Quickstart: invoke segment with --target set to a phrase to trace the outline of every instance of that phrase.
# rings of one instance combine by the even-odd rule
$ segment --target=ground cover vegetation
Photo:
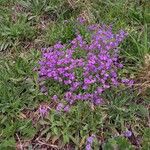
[[[19,150],[28,149],[35,150],[39,149],[82,150],[97,150],[101,149],[108,150],[116,150],[139,149],[148,150],[150,147],[150,116],[149,112],[150,90],[150,27],[150,12],[149,8],[150,4],[148,0],[77,0],[0,0],[0,149],[9,150],[17,149]]]

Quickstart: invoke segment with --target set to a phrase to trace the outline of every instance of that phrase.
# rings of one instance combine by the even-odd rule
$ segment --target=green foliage
[[[30,12],[32,15],[32,16],[36,16],[36,17],[44,15],[48,15],[50,19],[54,20],[63,19],[61,18],[66,19],[67,19],[73,16],[76,11],[78,10],[74,10],[69,4],[67,0],[42,0],[44,1],[38,0],[19,0],[18,3],[23,7],[24,7],[26,12]]]
[[[30,24],[27,19],[27,16],[25,15],[20,14],[16,16],[16,21],[10,21],[10,17],[5,15],[4,15],[1,20],[2,20],[1,24],[0,25],[0,38],[1,42],[0,42],[1,44],[0,51],[5,50],[9,47],[12,46],[14,45],[12,44],[17,44],[17,45],[21,42],[25,41],[32,40],[35,35],[35,29],[31,26],[30,25]]]
[[[37,96],[38,93],[36,85],[37,76],[33,71],[33,70],[35,63],[32,59],[33,58],[27,58],[25,55],[21,56],[14,59],[16,60],[12,60],[5,62],[1,62],[0,68],[0,98],[1,96],[0,103],[0,110],[2,113],[6,113],[15,114],[21,109],[22,109],[22,106],[19,105],[30,105],[33,103],[33,99]],[[33,59],[36,60],[36,58]],[[6,100],[7,98],[7,102]]]
[[[72,142],[78,147],[82,147],[85,142],[83,143],[89,135],[89,133],[94,133],[98,132],[102,124],[102,118],[101,109],[98,109],[94,111],[92,111],[88,104],[84,103],[80,102],[82,103],[78,103],[77,106],[72,107],[72,108],[69,113],[59,113],[55,111],[51,111],[48,117],[47,117],[43,120],[39,121],[42,126],[46,126],[42,132],[41,134],[46,136],[46,140],[52,139],[57,137],[62,140],[64,144],[71,142]]]
[[[39,50],[42,45],[38,44],[40,40],[43,45],[52,45],[56,42],[60,41],[66,43],[75,37],[77,28],[88,41],[90,35],[84,27],[78,24],[75,20],[81,13],[88,18],[92,17],[91,22],[98,23],[112,24],[114,31],[122,28],[128,32],[128,36],[123,44],[120,46],[122,50],[121,54],[121,58],[125,63],[126,68],[119,72],[127,77],[129,73],[137,73],[138,67],[144,60],[144,56],[150,53],[150,44],[149,37],[150,30],[149,26],[150,20],[149,4],[148,0],[135,1],[125,0],[109,0],[101,1],[97,0],[87,1],[53,0],[0,0],[0,52],[12,49],[13,54],[4,58],[0,57],[0,149],[7,150],[16,148],[17,133],[21,140],[29,140],[33,139],[35,135],[40,136],[47,142],[54,144],[58,144],[61,149],[67,144],[71,144],[73,148],[79,149],[84,149],[87,137],[95,133],[98,139],[94,141],[93,149],[99,149],[100,145],[104,150],[121,149],[135,149],[131,139],[124,138],[122,133],[128,128],[132,129],[135,138],[141,142],[139,148],[146,150],[150,148],[150,131],[148,127],[149,117],[149,113],[148,108],[150,96],[148,91],[146,96],[138,95],[135,89],[112,89],[104,95],[105,103],[100,107],[95,108],[86,103],[79,103],[72,107],[69,113],[59,113],[52,109],[47,117],[39,119],[33,127],[32,119],[27,117],[23,118],[19,117],[23,110],[28,109],[32,112],[36,111],[41,101],[48,102],[52,102],[50,97],[57,93],[61,97],[62,93],[69,87],[62,87],[55,82],[50,81],[46,84],[49,86],[48,91],[48,96],[44,96],[39,90],[38,77],[34,69],[38,65],[38,61],[40,53],[32,49],[29,53],[27,52],[31,46]],[[79,58],[84,57],[84,53],[78,50],[74,57]],[[79,77],[82,69],[76,71]],[[14,49],[20,49],[21,48],[22,52],[14,51]],[[41,28],[41,24],[44,24],[44,28]],[[38,47],[35,46],[37,43]]]
[[[69,23],[65,22],[67,23],[63,22],[57,23],[58,24],[54,23],[50,24],[46,31],[45,40],[48,44],[53,45],[55,42],[60,41],[64,43],[68,42],[69,40],[73,39],[74,36],[75,38],[75,30],[74,25],[72,21],[68,22]]]
[[[142,150],[146,150],[149,149],[150,145],[150,129],[149,128],[145,128],[143,138],[143,145]]]
[[[150,41],[148,40],[150,35],[148,34],[149,30],[148,26],[150,21],[150,13],[148,7],[149,2],[147,1],[137,1],[137,2],[126,0],[128,1],[118,0],[113,1],[111,0],[103,1],[99,1],[95,0],[95,3],[93,3],[92,12],[97,20],[98,21],[106,23],[106,22],[113,25],[115,31],[121,28],[123,28],[127,30],[129,35],[126,41],[123,45],[122,48],[123,49],[122,54],[135,65],[139,64],[139,61],[143,62],[143,61],[145,54],[150,53]]]
[[[0,63],[0,132],[1,130],[0,139],[0,147],[5,147],[9,146],[14,145],[15,142],[13,138],[18,131],[22,136],[22,137],[27,138],[33,137],[34,133],[35,135],[35,130],[32,124],[30,119],[26,119],[24,120],[20,119],[20,114],[23,109],[27,108],[33,110],[36,105],[37,101],[37,97],[40,96],[39,88],[37,84],[37,75],[33,70],[34,68],[37,64],[37,60],[39,55],[38,53],[33,51],[31,55],[28,54],[28,58],[25,54],[22,54],[14,59],[2,61]]]
[[[43,15],[41,14],[45,12],[44,11],[48,9],[48,5],[50,1],[48,0],[42,0],[44,1],[38,0],[20,0],[19,3],[20,4],[25,8],[27,12],[31,12],[31,13],[36,16],[39,15]]]
[[[9,138],[11,139],[8,139],[4,141],[0,144],[0,149],[6,150],[11,149],[11,150],[15,150],[15,145],[16,147],[15,143],[15,139],[13,138]]]
[[[150,53],[150,41],[148,41],[148,28],[146,22],[141,29],[134,29],[130,32],[128,37],[124,43],[122,47],[124,48],[125,46],[126,51],[122,53],[126,54],[125,55],[129,60],[133,60],[134,62],[138,62],[139,64],[140,60],[142,62],[144,61],[144,57],[145,55]],[[140,30],[142,31],[137,31]]]
[[[113,150],[117,149],[124,150],[133,150],[134,149],[132,145],[130,144],[128,140],[122,137],[117,137],[115,138],[109,139],[108,142],[103,145],[103,149],[106,150]]]
[[[86,142],[86,138],[88,137],[90,133],[98,134],[99,132],[104,134],[102,138],[109,139],[104,145],[104,149],[110,148],[114,149],[117,147],[120,149],[134,149],[131,145],[128,140],[122,137],[110,139],[112,136],[122,136],[127,127],[125,126],[130,125],[135,133],[141,134],[141,128],[135,128],[138,126],[142,127],[146,124],[146,120],[148,113],[144,106],[140,105],[136,105],[134,98],[136,99],[136,95],[133,93],[127,95],[128,91],[121,91],[117,92],[113,91],[114,92],[107,92],[106,98],[107,102],[103,105],[99,107],[93,109],[88,103],[79,102],[71,108],[70,112],[66,113],[61,112],[61,113],[57,112],[54,110],[50,111],[48,116],[44,119],[40,120],[40,123],[43,129],[40,134],[48,141],[52,139],[54,145],[55,141],[59,141],[59,145],[60,147],[65,144],[72,142],[79,148],[83,147],[84,143]],[[64,143],[60,142],[60,140]],[[144,114],[146,115],[139,115]]]

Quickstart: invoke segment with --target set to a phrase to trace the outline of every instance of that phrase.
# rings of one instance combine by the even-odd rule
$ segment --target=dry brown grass
[[[94,15],[92,13],[92,1],[90,0],[67,0],[67,1],[71,8],[76,9],[76,8],[80,8],[80,12],[79,17],[82,17],[83,18],[89,23],[93,22],[94,18]]]
[[[139,88],[140,86],[141,92],[147,91],[145,90],[150,89],[150,54],[146,54],[144,58],[145,58],[144,63],[144,64],[141,68],[138,75],[139,82],[138,84]]]

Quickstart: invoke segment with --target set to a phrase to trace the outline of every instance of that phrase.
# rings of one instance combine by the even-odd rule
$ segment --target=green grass
[[[135,89],[130,90],[128,89],[114,89],[114,91],[108,91],[105,97],[107,101],[105,105],[94,109],[87,103],[79,103],[74,106],[68,114],[64,113],[58,114],[52,109],[47,117],[43,119],[39,117],[37,111],[41,103],[52,103],[51,95],[58,93],[61,95],[62,91],[61,87],[51,82],[52,87],[49,87],[49,95],[43,95],[40,91],[37,72],[33,71],[38,64],[38,60],[40,56],[39,48],[43,47],[47,47],[59,41],[67,44],[75,35],[76,28],[80,29],[85,38],[89,38],[86,30],[77,26],[76,21],[77,16],[84,12],[90,23],[97,23],[112,24],[114,32],[120,29],[124,29],[128,32],[128,36],[121,46],[121,57],[125,64],[125,68],[121,73],[135,77],[139,73],[139,69],[144,65],[145,59],[145,55],[150,55],[150,12],[148,7],[150,3],[148,0],[135,1],[123,0],[108,0],[102,1],[96,0],[83,2],[80,0],[75,3],[68,0],[13,0],[9,1],[5,0],[0,0],[0,78],[0,149],[16,149],[16,144],[18,145],[27,143],[27,149],[39,149],[45,146],[50,147],[51,144],[61,148],[69,146],[74,149],[84,149],[87,137],[93,133],[98,134],[97,138],[94,142],[93,148],[96,150],[100,147],[105,150],[120,149],[134,149],[136,148],[146,150],[150,148],[150,124],[149,111],[148,104],[149,106],[150,95],[146,93],[139,94]],[[127,128],[131,129],[134,134],[131,139],[125,138],[121,135]]]

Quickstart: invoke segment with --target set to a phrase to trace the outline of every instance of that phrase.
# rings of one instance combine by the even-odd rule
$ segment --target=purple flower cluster
[[[68,105],[65,106],[63,103],[59,103],[56,108],[57,111],[59,112],[64,111],[65,112],[69,112],[70,110],[70,106]]]
[[[119,62],[119,51],[118,47],[119,45],[127,35],[122,29],[116,34],[113,33],[111,27],[103,26],[93,25],[88,27],[88,29],[91,34],[91,39],[89,43],[79,34],[71,41],[69,45],[63,44],[60,42],[56,43],[55,45],[48,48],[42,48],[42,57],[39,63],[40,65],[39,76],[45,79],[51,79],[59,83],[68,87],[68,91],[64,95],[64,99],[70,106],[78,100],[89,101],[96,105],[103,103],[102,95],[105,90],[115,86],[116,88],[119,84],[132,85],[134,81],[127,79],[121,79],[118,75],[118,70],[124,66]],[[62,109],[62,107],[58,106],[58,110]],[[55,96],[54,99],[57,100],[57,96]]]

